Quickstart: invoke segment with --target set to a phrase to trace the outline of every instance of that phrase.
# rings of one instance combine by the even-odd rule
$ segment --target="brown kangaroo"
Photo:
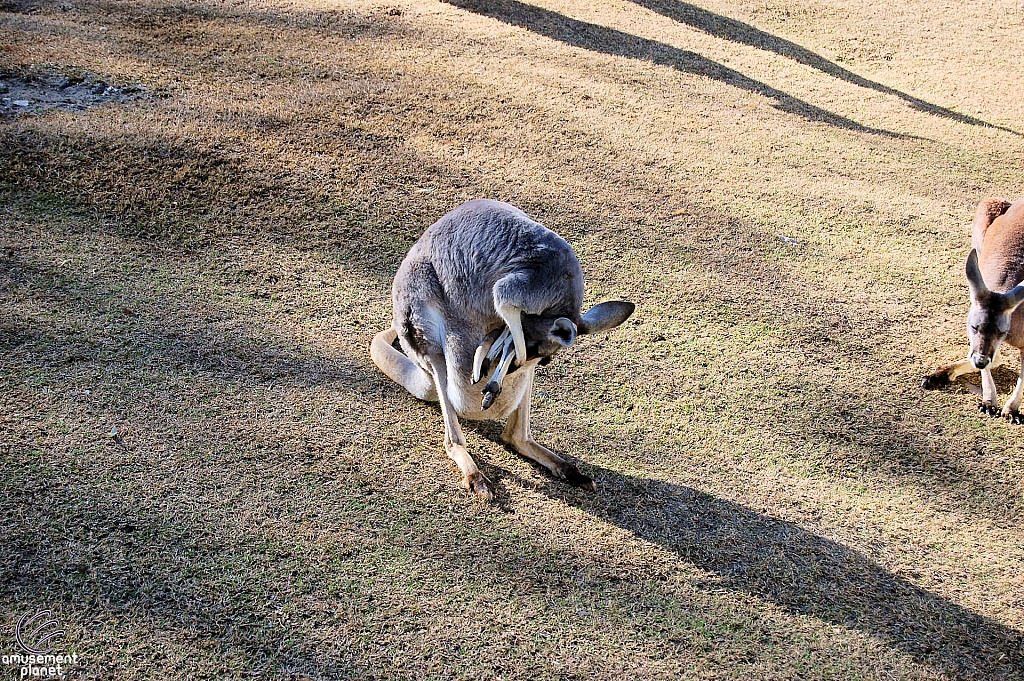
[[[967,326],[970,348],[967,358],[940,368],[923,379],[922,387],[929,390],[938,388],[971,371],[981,371],[983,400],[978,410],[991,416],[1003,415],[1016,424],[1024,423],[1024,417],[1018,411],[1024,391],[1024,312],[1017,311],[1024,298],[1024,249],[1024,198],[1011,202],[997,198],[987,198],[978,205],[972,229],[972,250],[967,259],[966,272],[971,298],[971,307],[967,317]],[[1002,343],[1021,350],[1022,372],[1010,397],[1000,411],[997,402],[997,389],[991,370],[1001,363],[998,352]]]

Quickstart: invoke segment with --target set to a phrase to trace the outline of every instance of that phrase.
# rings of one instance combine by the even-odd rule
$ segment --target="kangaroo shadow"
[[[583,469],[599,484],[594,495],[546,477],[539,485],[500,468],[489,466],[491,473],[589,513],[598,520],[627,530],[639,539],[660,545],[694,566],[718,576],[712,587],[746,592],[797,615],[809,616],[865,633],[956,679],[1019,679],[1024,672],[1024,634],[923,589],[889,571],[854,550],[795,525],[686,486],[631,476],[590,464]],[[501,445],[499,424],[482,422],[474,428],[479,434]]]
[[[556,12],[513,0],[444,0],[448,4],[519,27],[572,46],[610,55],[645,61],[719,81],[774,100],[776,108],[812,121],[820,121],[839,128],[905,139],[916,138],[911,135],[866,126],[811,104],[720,64],[699,54],[602,26],[570,18]]]
[[[1019,136],[1020,132],[941,107],[893,88],[860,76],[797,44],[761,30],[740,21],[714,13],[692,4],[673,0],[629,0],[640,6],[714,36],[767,51],[786,57],[834,77],[855,85],[900,98],[910,104],[914,109],[967,124],[998,129]]]

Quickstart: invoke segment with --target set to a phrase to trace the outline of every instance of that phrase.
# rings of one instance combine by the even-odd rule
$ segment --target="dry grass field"
[[[85,111],[7,105],[0,124],[0,653],[18,653],[13,630],[21,615],[48,607],[67,633],[55,651],[79,655],[69,679],[1024,679],[1024,428],[980,415],[966,383],[926,394],[920,376],[965,353],[967,227],[980,197],[1024,195],[1024,101],[1020,89],[1024,4],[912,0],[883,6],[866,0],[519,0],[0,0],[0,75],[9,82],[98,81],[145,96],[90,102]],[[540,373],[534,412],[536,436],[597,480],[597,494],[565,486],[500,445],[500,423],[466,425],[471,450],[496,486],[496,501],[484,504],[459,488],[459,473],[443,452],[440,410],[416,401],[373,368],[366,350],[372,334],[390,325],[390,282],[403,255],[429,223],[474,196],[511,201],[565,237],[581,256],[590,302],[622,297],[638,304],[633,319],[605,336],[584,338]],[[1020,365],[1014,355],[997,376],[1004,398]]]

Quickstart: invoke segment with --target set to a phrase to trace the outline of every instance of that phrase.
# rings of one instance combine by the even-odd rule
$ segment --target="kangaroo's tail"
[[[370,345],[370,356],[375,365],[387,376],[406,389],[415,397],[421,400],[432,402],[439,401],[434,383],[431,377],[404,354],[392,346],[397,336],[397,332],[393,327],[376,334]]]

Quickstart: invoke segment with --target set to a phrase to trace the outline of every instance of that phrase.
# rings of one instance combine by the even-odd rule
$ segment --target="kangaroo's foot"
[[[491,487],[492,483],[478,470],[463,477],[462,484],[463,488],[475,494],[486,501],[492,501],[494,496]]]
[[[447,455],[456,462],[463,476],[461,486],[465,489],[488,501],[493,500],[493,494],[491,490],[491,482],[483,475],[463,444],[454,444],[446,440],[445,447]]]
[[[947,386],[950,382],[949,371],[944,368],[923,377],[921,384],[921,388],[925,390],[935,390]]]
[[[1002,415],[998,405],[992,402],[984,401],[978,405],[979,413],[987,415],[991,417],[997,417]]]
[[[523,439],[503,435],[503,440],[518,453],[526,458],[536,462],[548,469],[554,477],[575,486],[592,491],[596,491],[597,486],[594,480],[580,472],[576,465],[563,459],[531,438]]]
[[[963,359],[941,367],[936,370],[922,379],[921,387],[926,390],[933,390],[941,388],[947,385],[961,376],[979,371],[974,366],[969,359]],[[998,355],[988,369],[994,368],[1001,362]]]
[[[597,487],[596,482],[591,478],[580,472],[578,468],[571,462],[565,461],[558,470],[552,471],[555,476],[574,486],[592,491],[596,491]]]
[[[1021,414],[1017,409],[1011,410],[1004,407],[1001,413],[1001,415],[1015,425],[1019,425],[1024,424],[1024,414]]]
[[[465,446],[449,444],[446,448],[449,455],[459,466],[463,474],[462,487],[483,499],[489,501],[493,499],[493,494],[491,490],[491,483],[488,479],[479,469],[470,456]]]

